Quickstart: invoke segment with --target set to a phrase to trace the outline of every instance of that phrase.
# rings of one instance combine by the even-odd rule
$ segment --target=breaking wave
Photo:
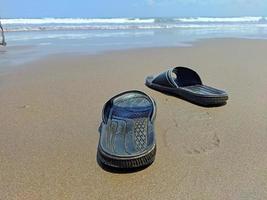
[[[5,30],[9,32],[36,31],[45,31],[68,30],[121,30],[144,29],[162,29],[185,28],[207,28],[234,27],[251,25],[256,26],[263,27],[267,26],[267,17],[242,17],[222,18],[200,17],[194,18],[104,18],[54,18],[32,19],[3,19],[1,20]]]

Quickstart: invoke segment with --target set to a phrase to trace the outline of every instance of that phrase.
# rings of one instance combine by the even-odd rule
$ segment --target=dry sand
[[[70,199],[74,200],[99,199],[117,200],[136,199],[226,200],[267,199],[267,41],[259,40],[223,39],[197,42],[193,47],[175,48],[156,48],[111,52],[99,55],[85,56],[58,55],[39,60],[0,76],[0,200],[38,200],[42,199],[53,200]],[[138,89],[144,91],[156,100],[158,108],[156,127],[158,150],[154,164],[144,170],[135,173],[125,174],[112,173],[102,169],[96,162],[96,153],[99,135],[97,131],[101,118],[102,105],[112,96],[128,89]],[[146,75],[157,73],[177,65],[189,66],[198,71],[205,84],[227,90],[230,98],[226,106],[214,108],[203,108],[173,97],[164,95],[145,87],[144,82]]]

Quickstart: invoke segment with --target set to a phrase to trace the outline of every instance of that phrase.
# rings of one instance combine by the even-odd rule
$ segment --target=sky
[[[55,17],[79,17],[83,18],[128,17],[195,17],[199,16],[214,17],[248,16],[267,16],[267,0],[0,0],[0,18],[32,18]]]

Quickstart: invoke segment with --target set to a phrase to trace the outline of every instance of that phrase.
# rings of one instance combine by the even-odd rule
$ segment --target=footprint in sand
[[[22,105],[24,106],[20,106],[18,107],[22,109],[26,109],[30,108],[30,105]]]
[[[172,117],[173,121],[170,126],[166,129],[165,134],[165,145],[172,150],[176,152],[182,152],[186,154],[199,154],[209,152],[219,147],[220,145],[220,140],[216,132],[212,126],[212,119],[211,115],[207,112],[202,113],[186,112],[181,113],[177,113]]]

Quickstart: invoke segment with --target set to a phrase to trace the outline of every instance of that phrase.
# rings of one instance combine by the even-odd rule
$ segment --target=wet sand
[[[79,200],[92,199],[110,200],[131,199],[179,199],[184,200],[267,199],[267,193],[267,67],[267,40],[221,39],[219,40],[207,40],[195,43],[193,47],[173,48],[152,48],[110,52],[92,56],[70,55],[55,55],[27,64],[0,76],[0,199],[9,200],[17,199],[21,200],[42,199],[54,200],[67,199]],[[139,172],[119,174],[103,170],[96,162],[96,153],[99,135],[97,131],[101,118],[102,105],[112,96],[120,92],[131,89],[136,89],[144,91],[155,99],[158,109],[156,122],[157,148],[156,160],[151,166]],[[151,90],[144,85],[144,80],[147,75],[155,74],[174,66],[189,66],[198,71],[204,83],[226,90],[229,95],[228,105],[214,108],[203,108],[179,99]]]

